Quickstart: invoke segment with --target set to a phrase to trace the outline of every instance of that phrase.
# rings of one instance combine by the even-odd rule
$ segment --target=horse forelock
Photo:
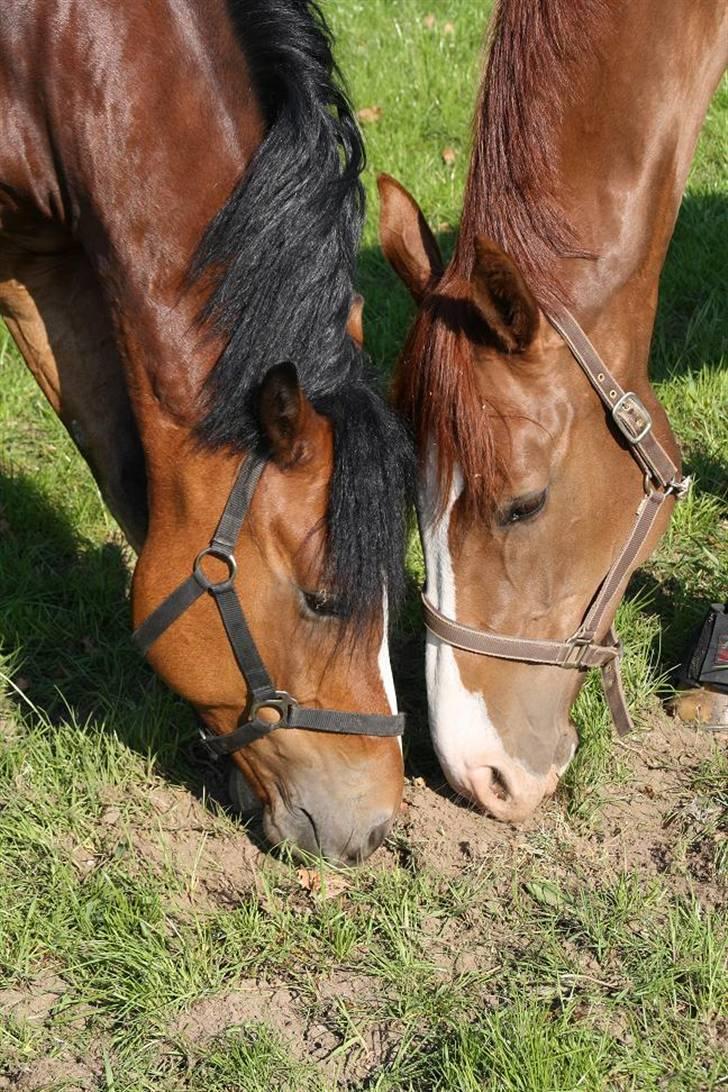
[[[499,482],[503,479],[503,452],[496,447],[495,422],[502,416],[497,403],[483,395],[478,385],[472,331],[472,310],[467,283],[454,272],[451,265],[438,285],[436,292],[426,298],[411,330],[400,360],[394,386],[396,406],[414,432],[421,471],[431,455],[435,455],[437,497],[429,499],[436,514],[444,513],[456,469],[462,474],[463,488],[461,506],[465,517],[478,515],[484,518],[491,513]]]

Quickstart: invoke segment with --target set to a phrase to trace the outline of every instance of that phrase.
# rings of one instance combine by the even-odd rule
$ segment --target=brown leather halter
[[[581,670],[593,667],[601,668],[604,693],[618,733],[622,736],[633,729],[623,689],[620,670],[622,647],[612,626],[603,643],[594,639],[651,530],[664,502],[670,497],[682,498],[690,487],[690,479],[683,476],[653,433],[650,414],[635,392],[624,390],[608,370],[584,332],[566,308],[546,317],[569,347],[574,357],[606,407],[616,427],[629,445],[629,450],[644,472],[645,495],[637,511],[631,531],[600,585],[580,626],[572,636],[563,641],[530,639],[502,635],[464,625],[440,613],[422,593],[425,623],[429,631],[447,643],[466,651],[507,660]]]
[[[203,594],[209,594],[215,601],[236,662],[249,690],[249,700],[235,730],[223,735],[201,735],[204,742],[215,755],[229,755],[273,731],[281,729],[302,729],[330,733],[386,737],[402,735],[404,728],[405,714],[384,715],[357,713],[303,707],[289,694],[276,688],[262,660],[248,625],[234,585],[237,567],[234,551],[245,517],[266,464],[264,458],[251,453],[242,464],[211,542],[195,558],[191,574],[134,630],[133,639],[144,655],[158,639]],[[203,569],[203,561],[208,555],[224,562],[228,569],[227,576],[218,581],[212,581]],[[260,710],[268,710],[278,718],[274,721],[260,719]]]

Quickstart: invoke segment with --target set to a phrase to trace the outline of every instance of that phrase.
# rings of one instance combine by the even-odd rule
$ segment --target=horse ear
[[[380,201],[379,235],[383,253],[418,303],[422,300],[429,286],[442,275],[444,266],[438,244],[416,201],[400,183],[387,174],[380,174],[377,179]]]
[[[317,414],[299,385],[296,368],[291,362],[284,362],[270,367],[263,379],[258,394],[258,415],[271,449],[273,461],[284,469],[302,461],[309,455]]]
[[[471,281],[471,297],[474,305],[487,325],[507,352],[523,352],[532,342],[538,329],[540,318],[538,304],[528,288],[518,268],[502,250],[482,234],[475,238],[475,264]]]
[[[360,349],[363,348],[364,340],[363,321],[364,297],[359,294],[354,294],[346,326],[346,330],[351,338]]]

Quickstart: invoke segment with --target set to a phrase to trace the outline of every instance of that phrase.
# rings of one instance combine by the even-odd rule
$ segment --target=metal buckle
[[[247,720],[252,721],[258,720],[257,715],[261,709],[271,709],[278,713],[280,721],[269,724],[271,730],[287,723],[292,708],[298,705],[298,701],[285,691],[276,691],[273,697],[253,702],[250,707]]]
[[[211,545],[201,551],[195,559],[193,567],[193,574],[198,584],[206,590],[215,593],[232,589],[237,570],[237,564],[234,555],[228,552],[219,546]],[[211,556],[226,563],[228,567],[228,576],[222,580],[217,582],[210,580],[205,574],[201,566],[202,561],[207,556]]]
[[[635,445],[640,443],[650,431],[652,427],[652,418],[639,397],[633,391],[627,391],[620,397],[611,410],[613,421],[629,443]],[[638,415],[638,422],[633,420],[632,414]],[[637,428],[637,423],[643,426]]]
[[[559,666],[566,668],[580,669],[584,658],[588,649],[592,643],[590,639],[584,638],[575,638],[567,642],[568,647],[568,651],[565,659],[560,662]]]

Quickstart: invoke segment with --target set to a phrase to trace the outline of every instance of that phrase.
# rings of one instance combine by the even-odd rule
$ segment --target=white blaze
[[[428,631],[426,639],[426,675],[430,726],[434,746],[446,776],[456,789],[468,790],[471,779],[468,772],[483,766],[499,768],[511,764],[490,717],[482,694],[470,691],[463,684],[453,648]],[[456,466],[446,507],[440,519],[433,516],[437,495],[435,456],[431,450],[427,465],[427,471],[420,495],[421,530],[427,575],[427,596],[438,610],[454,620],[458,617],[456,588],[448,537],[452,510],[463,488],[462,475]]]
[[[383,627],[382,642],[378,657],[378,664],[383,687],[392,713],[396,714],[398,710],[396,694],[390,659],[388,638],[389,634],[388,605],[388,599],[386,589],[383,596]]]

